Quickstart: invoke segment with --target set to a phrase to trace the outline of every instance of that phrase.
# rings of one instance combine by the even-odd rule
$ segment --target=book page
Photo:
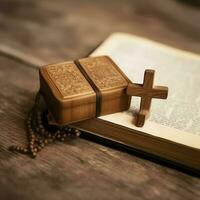
[[[150,117],[141,129],[133,125],[133,114],[139,107],[140,99],[137,97],[132,97],[131,106],[128,111],[113,114],[100,117],[102,119],[150,134],[197,148],[200,148],[200,55],[195,54],[169,47],[150,40],[123,33],[114,33],[104,43],[93,52],[91,56],[104,55],[109,55],[129,78],[133,83],[142,83],[145,69],[152,69],[156,70],[154,85],[163,85],[169,87],[169,94],[167,100],[153,99],[152,102],[151,113]]]

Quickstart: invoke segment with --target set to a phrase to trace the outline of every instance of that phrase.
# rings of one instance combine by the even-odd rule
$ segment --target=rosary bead
[[[18,146],[16,146],[16,150],[19,151],[20,149],[20,147]]]
[[[39,132],[39,128],[36,128],[36,132]]]
[[[38,139],[38,143],[42,143],[43,141],[43,139]]]
[[[53,140],[54,139],[50,138],[48,140],[49,143],[53,142]]]
[[[28,151],[27,147],[26,149],[25,147],[23,150],[24,153],[27,153]]]
[[[45,144],[43,143],[41,143],[40,146],[42,148],[44,148]]]
[[[58,139],[62,137],[61,136],[59,133],[57,136]]]
[[[70,136],[74,133],[71,132],[68,132],[67,135]]]
[[[38,124],[39,128],[43,128],[42,121],[40,120],[38,120]]]
[[[37,137],[33,134],[31,134],[30,137],[31,141],[34,141],[36,138]]]
[[[41,130],[42,135],[43,134],[45,133],[45,129],[43,127]]]
[[[30,153],[33,154],[34,150],[32,149],[30,149]]]
[[[76,129],[75,132],[77,137],[80,136],[81,132],[80,130]]]
[[[37,154],[36,152],[33,152],[32,155],[34,158],[38,155]]]

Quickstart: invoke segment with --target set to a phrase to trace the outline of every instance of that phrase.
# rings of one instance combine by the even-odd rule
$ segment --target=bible
[[[150,155],[183,168],[192,170],[199,174],[200,170],[200,94],[199,89],[200,81],[199,77],[200,71],[200,56],[195,54],[180,50],[146,39],[123,33],[114,33],[99,46],[91,55],[91,57],[95,56],[106,55],[110,56],[127,76],[129,77],[131,81],[142,82],[144,70],[149,66],[157,71],[157,75],[156,84],[163,84],[169,86],[169,95],[167,101],[162,101],[155,99],[152,103],[152,113],[149,119],[142,128],[136,127],[133,123],[134,113],[139,107],[139,99],[132,99],[129,110],[99,117],[71,124],[74,127],[87,132],[91,134],[132,148],[140,152],[144,152]]]

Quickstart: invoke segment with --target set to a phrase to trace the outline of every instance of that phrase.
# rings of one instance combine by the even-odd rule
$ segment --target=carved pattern
[[[126,80],[116,68],[114,67],[112,62],[107,57],[103,56],[102,57],[90,58],[81,59],[80,62],[82,66],[83,66],[90,77],[99,89],[107,89],[115,87],[123,86],[127,86],[127,82]]]
[[[81,94],[93,91],[93,90],[89,84],[79,70],[75,64],[71,62],[65,62],[67,63],[63,63],[47,66],[46,69],[50,77],[60,92],[64,98],[67,97],[74,95]]]

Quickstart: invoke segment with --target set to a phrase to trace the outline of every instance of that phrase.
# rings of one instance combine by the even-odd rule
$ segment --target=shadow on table
[[[91,134],[90,133],[82,132],[81,136],[80,137],[84,139],[89,140],[102,145],[113,148],[117,150],[125,152],[139,157],[156,163],[160,165],[175,169],[176,170],[180,171],[189,175],[200,177],[200,171],[193,169],[189,168],[189,167],[178,164],[166,159],[162,158],[158,156],[153,155],[140,150],[135,149],[116,142]]]
[[[186,4],[192,6],[196,6],[194,7],[198,6],[200,9],[200,0],[176,0],[178,1]]]

